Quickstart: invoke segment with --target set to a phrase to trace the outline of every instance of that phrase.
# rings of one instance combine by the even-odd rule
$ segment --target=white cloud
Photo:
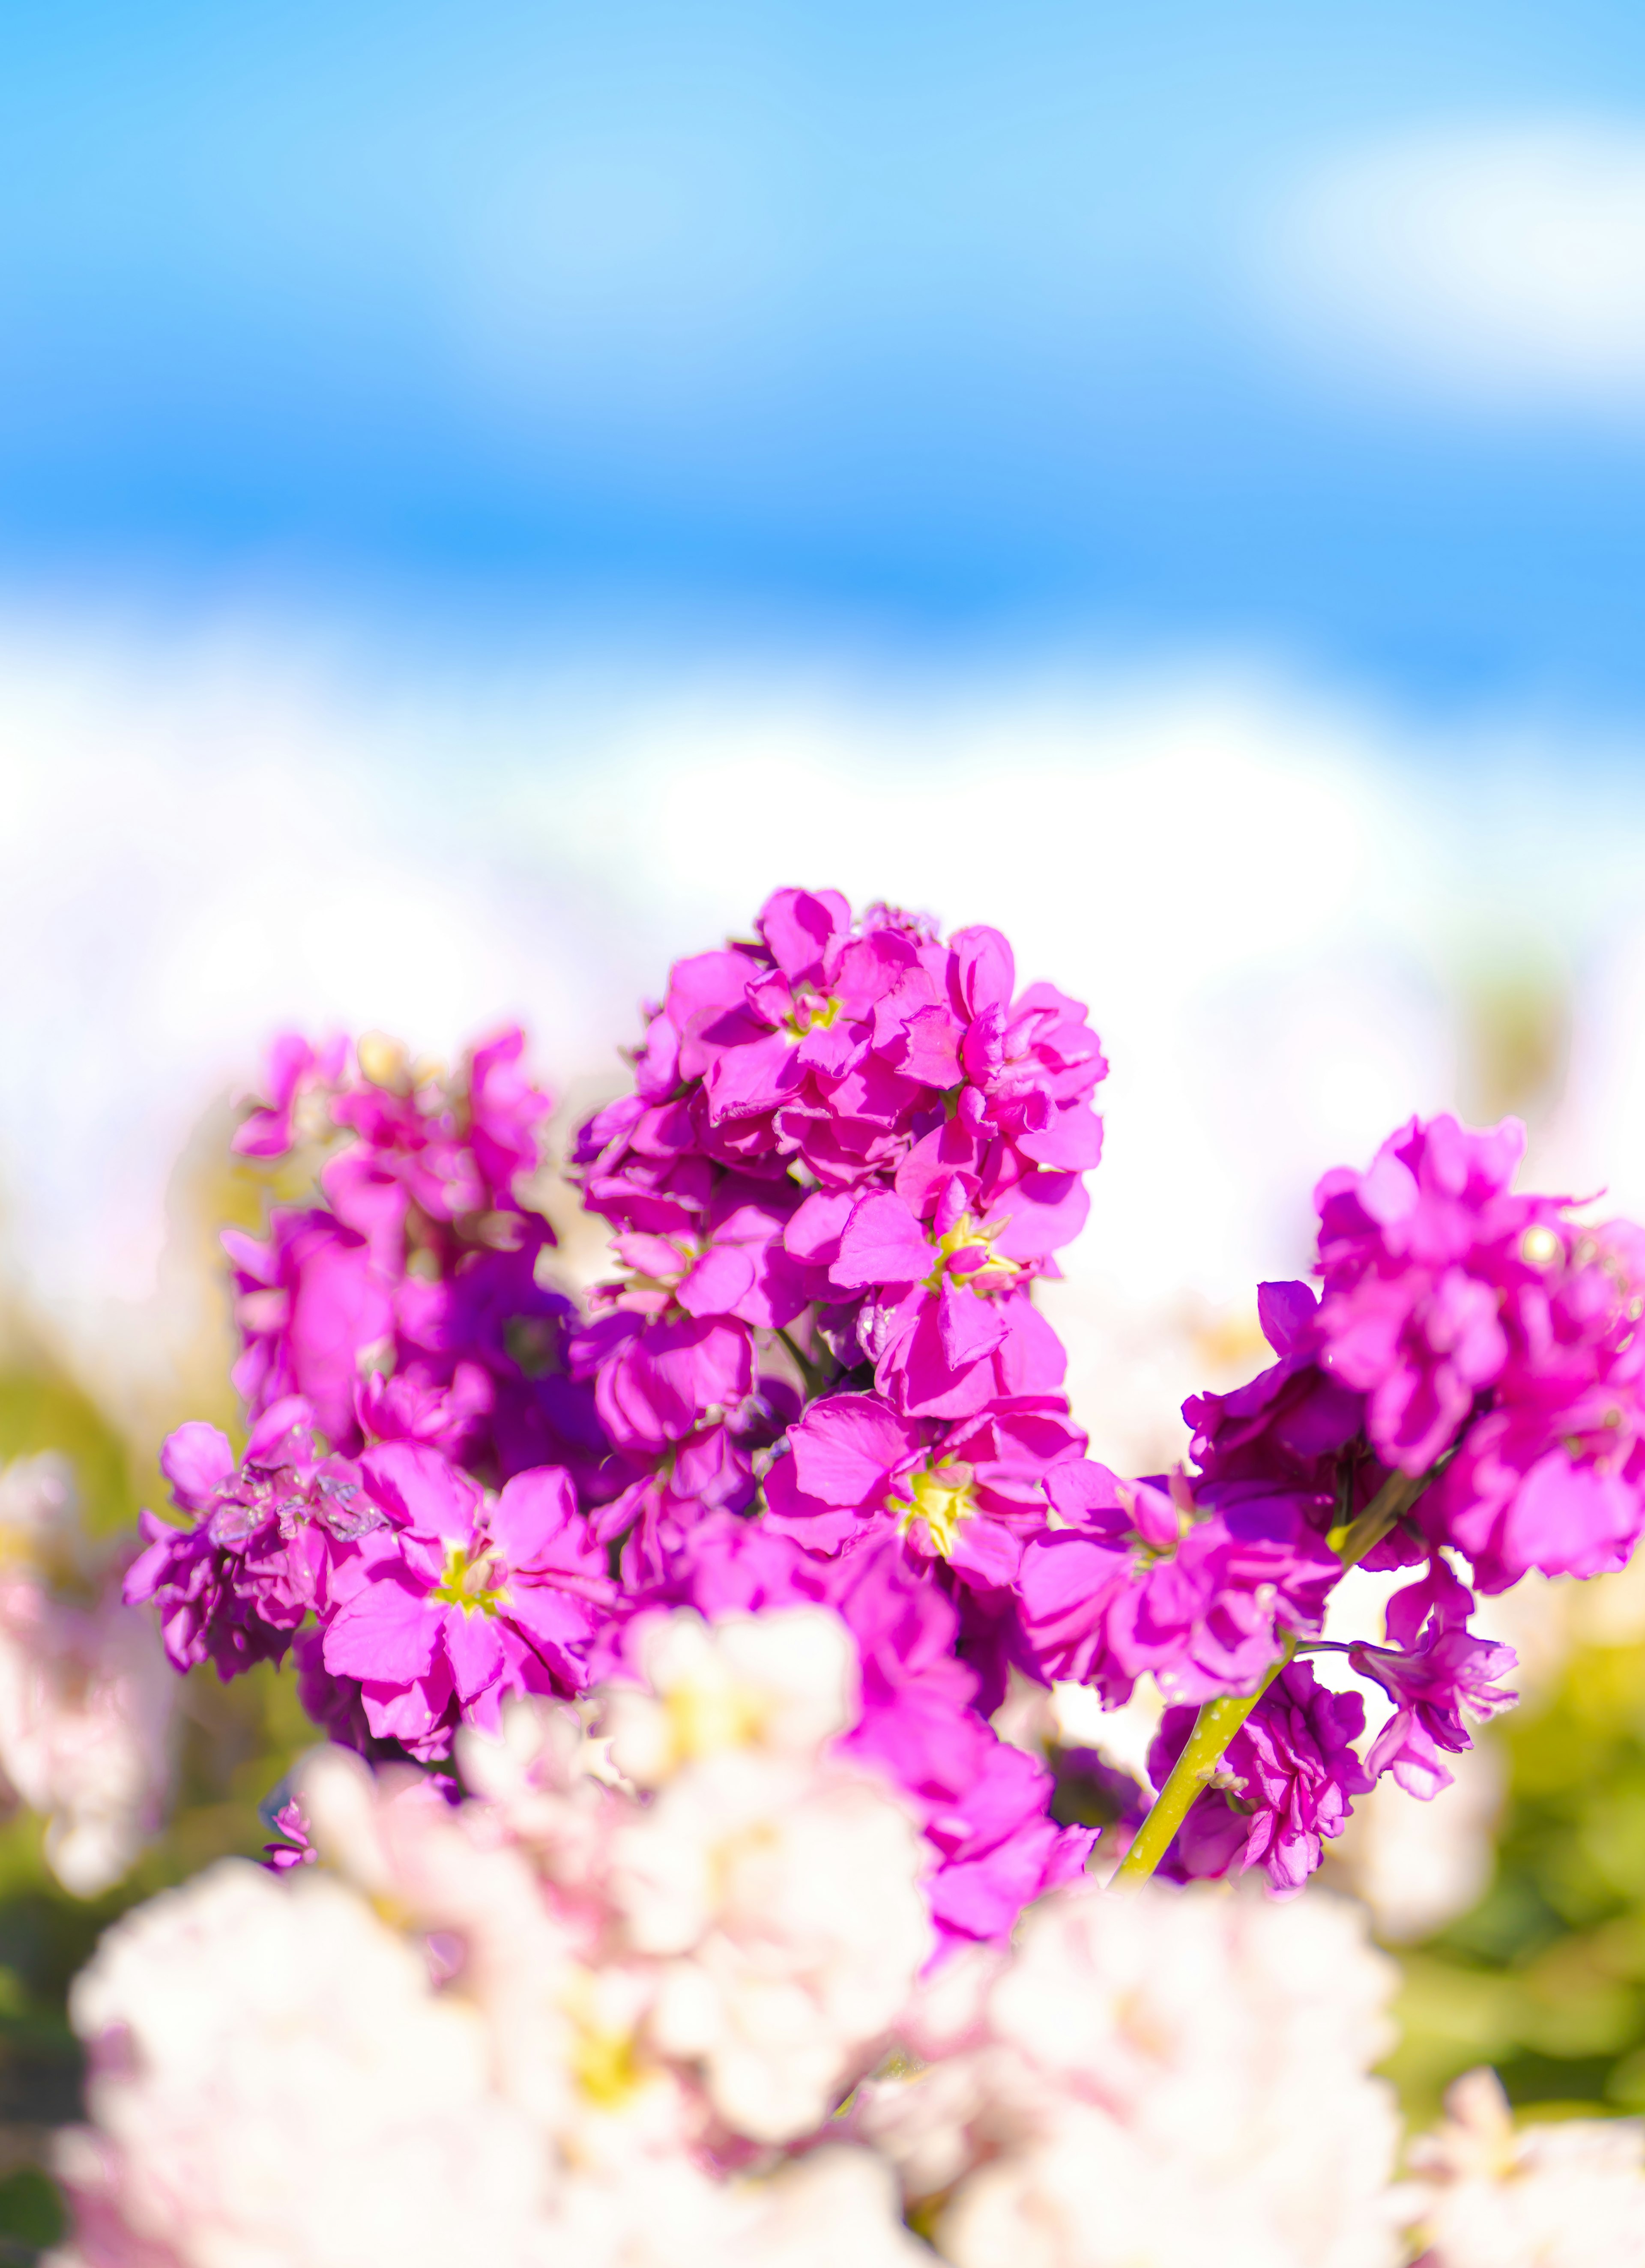
[[[1262,287],[1294,343],[1369,388],[1397,387],[1480,409],[1593,410],[1645,409],[1645,127],[1553,121],[1432,129],[1340,157],[1300,186],[1278,217],[1263,254]]]

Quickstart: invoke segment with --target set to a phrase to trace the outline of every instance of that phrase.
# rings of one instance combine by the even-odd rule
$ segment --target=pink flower
[[[1026,1662],[1039,1677],[1095,1683],[1108,1706],[1122,1705],[1140,1675],[1151,1671],[1169,1698],[1197,1703],[1222,1693],[1250,1692],[1279,1655],[1284,1633],[1317,1634],[1329,1592],[1341,1573],[1340,1562],[1311,1523],[1309,1499],[1252,1483],[1206,1487],[1196,1500],[1183,1484],[1120,1483],[1100,1464],[1060,1465],[1047,1481],[1048,1493],[1066,1526],[1025,1546],[1015,1590]]]
[[[344,1460],[316,1455],[312,1440],[313,1411],[300,1397],[290,1397],[263,1413],[238,1467],[227,1439],[214,1426],[191,1422],[169,1437],[160,1460],[178,1507],[192,1517],[193,1526],[180,1529],[144,1511],[140,1528],[148,1547],[128,1570],[123,1593],[128,1603],[155,1602],[167,1655],[181,1671],[210,1658],[225,1681],[262,1660],[279,1660],[307,1612],[328,1610],[358,1572],[362,1540],[384,1525],[383,1515],[362,1491],[358,1470]]]
[[[915,1559],[941,1559],[967,1583],[998,1587],[1014,1580],[1023,1541],[1046,1524],[1046,1474],[1059,1460],[1080,1457],[1085,1443],[1063,1403],[1051,1396],[999,1402],[973,1418],[949,1424],[905,1418],[876,1395],[845,1395],[812,1403],[788,1435],[789,1453],[766,1476],[767,1528],[791,1535],[808,1550],[831,1555],[874,1533],[899,1533]]]
[[[371,1732],[428,1757],[446,1753],[457,1718],[495,1727],[500,1701],[507,1693],[576,1693],[586,1683],[586,1651],[609,1591],[601,1556],[588,1535],[567,1476],[553,1468],[516,1476],[491,1502],[462,1474],[430,1449],[391,1443],[366,1452],[359,1466],[365,1490],[390,1521],[367,1544],[364,1580],[327,1627],[322,1659],[332,1675],[358,1679]]]
[[[1586,1576],[1623,1566],[1645,1523],[1645,1343],[1636,1329],[1645,1294],[1645,1234],[1627,1222],[1587,1230],[1556,1200],[1510,1195],[1508,1185],[1524,1139],[1516,1121],[1477,1135],[1442,1117],[1408,1124],[1385,1144],[1367,1174],[1328,1174],[1317,1189],[1325,1296],[1314,1327],[1320,1366],[1366,1395],[1367,1436],[1380,1457],[1417,1477],[1453,1448],[1445,1468],[1419,1501],[1413,1516],[1432,1544],[1454,1543],[1469,1555],[1480,1588],[1505,1589],[1529,1568]]]
[[[807,1303],[800,1269],[781,1247],[780,1228],[799,1197],[791,1190],[788,1198],[739,1174],[721,1175],[691,1229],[626,1230],[614,1242],[631,1274],[596,1287],[590,1302],[601,1314],[570,1343],[570,1363],[578,1378],[594,1378],[596,1406],[612,1443],[631,1455],[662,1456],[716,1413],[737,1410],[754,1389],[755,1329],[777,1329],[793,1321]]]
[[[850,1189],[889,1176],[948,1120],[956,1123],[974,1180],[997,1190],[1042,1167],[1077,1173],[1096,1163],[1100,1131],[1088,1097],[1106,1068],[1080,1007],[1048,986],[1034,986],[1013,1005],[1010,950],[994,931],[965,931],[944,946],[926,922],[875,907],[853,928],[849,905],[837,893],[778,890],[760,913],[755,939],[677,963],[636,1061],[638,1093],[591,1121],[578,1147],[593,1204],[636,1226],[664,1226],[655,1216],[690,1181],[680,1170],[689,1152],[763,1172],[796,1154],[823,1188]]]
[[[1262,1865],[1274,1890],[1288,1895],[1299,1889],[1322,1860],[1322,1839],[1339,1835],[1352,1809],[1351,1797],[1368,1791],[1375,1782],[1351,1744],[1364,1732],[1364,1706],[1357,1694],[1338,1694],[1320,1686],[1308,1663],[1297,1660],[1280,1671],[1228,1745],[1214,1783],[1195,1800],[1172,1846],[1166,1870],[1179,1879],[1208,1878]],[[1149,1776],[1161,1787],[1194,1727],[1196,1712],[1180,1707],[1167,1711],[1148,1756]]]
[[[899,1407],[925,1415],[959,1416],[979,1409],[1003,1395],[1052,1392],[1060,1384],[1066,1363],[1062,1350],[1026,1296],[1032,1276],[1049,1271],[1051,1253],[1076,1235],[1089,1207],[1083,1187],[1073,1175],[1037,1174],[1011,1189],[995,1211],[979,1218],[968,1210],[966,1182],[957,1172],[929,1184],[930,1219],[923,1223],[906,1197],[891,1189],[815,1194],[797,1213],[785,1234],[789,1251],[808,1263],[819,1294],[838,1300],[865,1294],[854,1324],[856,1341],[875,1364],[876,1385]]]
[[[375,1267],[365,1239],[322,1210],[298,1212],[281,1210],[272,1215],[266,1243],[232,1229],[222,1239],[233,1263],[236,1319],[246,1347],[232,1373],[233,1382],[254,1417],[293,1394],[311,1403],[317,1425],[330,1442],[344,1451],[358,1445],[354,1399],[365,1359],[390,1342],[394,1319],[390,1285]]]
[[[1374,1777],[1388,1771],[1406,1793],[1427,1800],[1453,1780],[1439,1752],[1457,1753],[1472,1746],[1460,1713],[1464,1707],[1477,1718],[1486,1719],[1511,1705],[1518,1697],[1495,1683],[1516,1665],[1513,1648],[1477,1638],[1464,1628],[1442,1621],[1436,1612],[1424,1637],[1409,1649],[1381,1648],[1361,1644],[1351,1647],[1349,1658],[1357,1673],[1379,1683],[1396,1703],[1395,1712],[1375,1742],[1367,1761]]]
[[[950,984],[969,1018],[961,1056],[968,1084],[982,1101],[977,1124],[1003,1138],[1022,1155],[1055,1171],[1081,1171],[1095,1167],[1101,1152],[1101,1125],[1088,1100],[1108,1070],[1097,1041],[1086,1024],[1086,1009],[1047,983],[1034,984],[1012,1005],[1015,969],[1009,945],[998,931],[975,927],[952,938]]]
[[[299,1865],[316,1863],[318,1855],[310,1838],[309,1827],[299,1800],[293,1796],[272,1814],[271,1824],[277,1838],[265,1845],[262,1864],[271,1872],[279,1873]]]
[[[658,1456],[694,1431],[709,1413],[739,1405],[753,1389],[753,1340],[749,1329],[734,1318],[681,1315],[653,1320],[619,1308],[596,1318],[571,1341],[570,1357],[574,1376],[594,1378],[596,1406],[609,1437],[619,1449],[638,1455]]]
[[[277,1037],[270,1049],[269,1079],[269,1103],[254,1108],[232,1136],[231,1146],[238,1155],[263,1159],[280,1157],[290,1151],[298,1137],[295,1120],[311,1096],[320,1100],[323,1131],[329,1132],[331,1123],[326,1101],[343,1077],[349,1052],[348,1041],[338,1035],[317,1050],[299,1034],[287,1033]]]

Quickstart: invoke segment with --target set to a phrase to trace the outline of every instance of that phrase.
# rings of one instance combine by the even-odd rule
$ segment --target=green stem
[[[829,1373],[822,1364],[813,1361],[803,1353],[786,1328],[778,1327],[774,1333],[788,1351],[800,1369],[808,1400],[815,1398],[828,1381]]]
[[[1435,1469],[1415,1476],[1398,1471],[1392,1472],[1364,1510],[1352,1521],[1331,1528],[1327,1540],[1341,1558],[1346,1570],[1357,1565],[1398,1522],[1435,1476]]]
[[[1149,1878],[1160,1865],[1194,1800],[1211,1779],[1228,1747],[1270,1684],[1292,1659],[1296,1641],[1287,1632],[1282,1652],[1257,1690],[1249,1696],[1221,1696],[1203,1705],[1187,1743],[1114,1876],[1115,1884],[1133,1885]]]
[[[1113,1878],[1117,1883],[1133,1884],[1150,1877],[1161,1863],[1195,1798],[1213,1777],[1228,1745],[1269,1685],[1295,1655],[1298,1641],[1294,1634],[1286,1633],[1283,1653],[1251,1696],[1222,1696],[1202,1705],[1191,1737]],[[1331,1528],[1327,1539],[1346,1569],[1355,1566],[1400,1520],[1449,1461],[1449,1454],[1420,1476],[1392,1472],[1361,1513]],[[1346,1469],[1341,1501],[1346,1501],[1350,1485]]]

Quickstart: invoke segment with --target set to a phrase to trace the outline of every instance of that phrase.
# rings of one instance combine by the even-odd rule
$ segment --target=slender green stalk
[[[1248,1696],[1222,1696],[1203,1705],[1188,1742],[1114,1877],[1115,1883],[1132,1887],[1152,1875],[1164,1857],[1194,1800],[1213,1777],[1228,1745],[1272,1680],[1292,1658],[1295,1642],[1287,1633],[1283,1652],[1256,1691]]]
[[[1115,1883],[1132,1885],[1151,1876],[1162,1859],[1195,1798],[1213,1778],[1227,1748],[1274,1677],[1294,1657],[1298,1645],[1295,1636],[1287,1635],[1284,1652],[1254,1694],[1221,1697],[1202,1705],[1191,1737],[1115,1875]],[[1391,1474],[1361,1514],[1331,1528],[1328,1539],[1346,1569],[1357,1565],[1408,1511],[1440,1468],[1420,1475]]]
[[[1392,1472],[1367,1506],[1354,1521],[1332,1528],[1327,1540],[1341,1558],[1346,1570],[1356,1565],[1388,1534],[1426,1488],[1438,1468],[1414,1476],[1398,1471]]]
[[[823,1364],[813,1361],[803,1353],[786,1329],[778,1327],[774,1333],[791,1355],[800,1371],[807,1399],[814,1399],[828,1381],[829,1371]]]

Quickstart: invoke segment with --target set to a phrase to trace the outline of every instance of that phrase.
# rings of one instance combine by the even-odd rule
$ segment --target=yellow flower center
[[[477,1611],[494,1616],[509,1602],[505,1585],[494,1580],[497,1566],[494,1548],[488,1546],[472,1554],[467,1546],[448,1545],[445,1575],[432,1594],[437,1600],[470,1613]]]
[[[642,2085],[646,2074],[636,2051],[635,2037],[631,2032],[598,2029],[579,2024],[576,2029],[570,2060],[574,2079],[584,2095],[599,2108],[607,2111],[618,2110]]]
[[[987,1225],[980,1224],[968,1212],[961,1216],[953,1227],[937,1240],[938,1263],[927,1281],[927,1288],[938,1292],[955,1255],[980,1247],[985,1256],[980,1264],[971,1270],[959,1271],[960,1279],[981,1293],[992,1291],[1020,1271],[1022,1264],[993,1252],[993,1242],[1008,1226],[1010,1216],[1006,1215]]]
[[[746,1746],[760,1739],[768,1712],[767,1698],[752,1686],[740,1684],[731,1678],[705,1675],[685,1679],[662,1695],[676,1764]]]
[[[793,1038],[801,1038],[813,1029],[827,1029],[834,1024],[841,1012],[842,1004],[837,997],[830,996],[824,998],[808,993],[795,994],[789,1016],[784,1020],[785,1027]]]
[[[946,1560],[951,1557],[961,1524],[974,1513],[973,1469],[967,1464],[953,1459],[921,1465],[906,1479],[907,1496],[889,1498],[887,1507],[897,1515],[898,1533],[906,1536],[916,1521],[924,1521],[933,1549]]]

